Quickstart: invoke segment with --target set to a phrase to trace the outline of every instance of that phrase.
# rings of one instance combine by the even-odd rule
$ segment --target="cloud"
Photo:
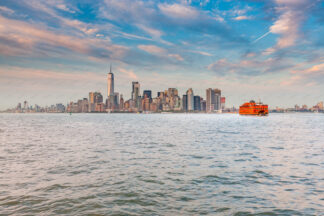
[[[324,81],[324,63],[318,63],[311,66],[305,67],[304,68],[304,64],[300,64],[298,69],[298,67],[292,70],[291,71],[291,76],[287,79],[281,82],[281,85],[285,86],[302,85],[310,86],[321,85]]]
[[[164,58],[169,57],[170,59],[174,59],[178,61],[182,61],[184,60],[183,57],[178,54],[168,53],[169,52],[165,49],[154,45],[139,45],[138,48],[146,52],[157,56],[164,57]]]
[[[66,11],[64,12],[75,13],[75,11],[74,11],[69,8],[64,4],[58,4],[56,7],[61,10]]]
[[[147,52],[151,54],[160,55],[164,55],[168,52],[165,49],[158,47],[154,45],[138,45],[138,48]]]
[[[150,21],[145,18],[151,17],[154,17],[155,11],[156,10],[152,7],[155,6],[150,2],[146,2],[138,0],[122,0],[124,1],[116,0],[104,0],[105,5],[100,8],[101,13],[107,18],[111,20],[119,21],[120,22],[144,23],[147,21]]]
[[[164,33],[162,31],[148,27],[142,24],[138,24],[137,26],[141,29],[148,33],[150,35],[155,38],[160,38]]]
[[[169,17],[171,17],[177,19],[195,19],[199,16],[199,12],[194,8],[190,6],[186,5],[179,4],[173,3],[175,4],[159,4],[158,7],[163,14]]]
[[[206,69],[213,71],[219,75],[224,76],[228,76],[232,75],[237,76],[258,76],[271,73],[277,72],[281,72],[287,69],[292,67],[293,64],[287,59],[284,60],[279,58],[269,58],[262,60],[251,59],[245,60],[245,59],[238,61],[234,62],[230,61],[225,58],[222,58],[213,63],[208,65]]]
[[[193,51],[190,51],[190,52],[199,54],[205,56],[214,56],[212,54],[204,51],[191,50]]]
[[[179,61],[183,61],[184,60],[183,57],[178,54],[168,54],[168,56]]]
[[[140,29],[149,34],[152,38],[152,39],[150,40],[155,41],[168,45],[172,45],[173,44],[169,42],[162,39],[161,40],[161,36],[165,35],[164,34],[164,32],[160,30],[146,26],[142,24],[137,24],[136,26]]]
[[[128,70],[124,68],[118,67],[120,68],[117,68],[118,71],[127,76],[127,78],[131,78],[133,80],[137,80],[138,78],[136,74],[135,74],[133,70]]]
[[[245,20],[249,20],[253,18],[250,16],[236,16],[238,17],[234,17],[233,19],[238,21]]]
[[[214,41],[222,41],[218,44],[238,44],[249,43],[245,38],[238,34],[221,20],[218,13],[215,16],[215,12],[208,12],[198,8],[191,6],[186,3],[164,3],[154,4],[154,1],[130,0],[119,1],[115,0],[104,0],[105,4],[100,6],[101,16],[107,19],[115,21],[121,25],[130,26],[136,26],[150,35],[154,41],[168,45],[172,45],[169,41],[159,40],[163,35],[167,37],[166,32],[170,32],[175,33],[180,32],[186,32],[186,34],[208,34],[214,36]]]
[[[64,48],[77,53],[97,57],[121,59],[125,55],[128,49],[123,46],[112,44],[110,40],[106,38],[102,39],[96,38],[81,38],[63,34],[48,30],[44,28],[21,21],[8,19],[0,15],[0,51],[2,55],[20,55],[27,54],[25,50],[32,51],[33,56],[42,53],[42,51],[38,49],[40,45],[49,47]],[[13,47],[14,52],[8,53],[8,46]]]
[[[168,58],[172,60],[182,61],[184,60],[182,56],[178,54],[170,53],[165,49],[154,45],[138,45],[138,48],[144,51],[153,55],[165,58]]]
[[[319,63],[321,64],[313,65],[312,67],[302,70],[293,71],[292,73],[296,73],[310,75],[324,75],[324,63]]]
[[[52,80],[79,81],[101,81],[105,78],[104,77],[103,75],[99,75],[96,73],[87,72],[85,73],[67,73],[50,70],[35,69],[29,68],[14,67],[10,67],[8,68],[0,68],[0,76],[3,78],[27,79],[34,80]]]
[[[302,37],[302,32],[301,34],[300,29],[309,14],[310,9],[312,8],[317,1],[303,0],[275,0],[276,7],[275,8],[276,13],[280,15],[279,16],[270,28],[268,32],[279,35],[277,42],[272,51],[276,51],[280,49],[291,47],[296,45],[297,41]],[[258,40],[265,36],[261,36]]]
[[[15,13],[14,12],[13,10],[4,6],[0,6],[0,11],[11,14]]]

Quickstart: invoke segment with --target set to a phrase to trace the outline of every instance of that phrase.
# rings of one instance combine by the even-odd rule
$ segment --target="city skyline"
[[[128,100],[124,100],[123,96],[124,95],[114,91],[114,75],[111,64],[110,65],[109,73],[107,73],[107,96],[105,100],[104,97],[99,91],[89,92],[89,98],[78,99],[76,102],[72,101],[68,102],[66,106],[62,103],[58,103],[54,105],[43,107],[37,104],[31,105],[25,100],[23,104],[19,102],[15,108],[9,108],[3,111],[6,112],[26,113],[31,112],[52,112],[61,113],[65,112],[76,113],[90,113],[97,112],[101,113],[122,112],[140,113],[138,112],[149,113],[164,112],[219,113],[237,113],[237,107],[226,107],[226,97],[222,96],[220,88],[210,88],[206,89],[205,99],[199,95],[195,95],[192,88],[188,88],[185,94],[181,97],[177,88],[168,88],[164,90],[156,92],[156,97],[152,97],[152,90],[143,90],[143,94],[141,95],[140,83],[137,81],[132,81],[132,87],[131,96]],[[313,106],[309,107],[305,104],[301,105],[295,104],[294,108],[283,109],[282,107],[272,107],[271,112],[324,112],[323,100]]]
[[[324,34],[323,20],[324,2],[320,0],[286,1],[281,0],[241,1],[183,1],[118,0],[82,1],[37,1],[33,0],[27,1],[10,0],[0,2],[0,88],[1,110],[16,106],[17,101],[31,101],[42,106],[76,100],[85,96],[91,91],[101,91],[105,99],[108,92],[105,82],[108,62],[114,66],[115,76],[119,77],[111,91],[123,93],[124,98],[131,98],[130,83],[137,79],[142,87],[155,92],[172,87],[177,88],[181,96],[190,88],[194,89],[195,94],[203,96],[207,87],[220,88],[227,98],[226,105],[237,107],[246,101],[259,99],[273,107],[294,107],[296,103],[311,106],[324,99],[324,48],[322,38]]]

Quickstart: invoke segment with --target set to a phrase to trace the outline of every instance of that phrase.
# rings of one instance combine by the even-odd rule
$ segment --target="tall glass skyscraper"
[[[217,111],[221,110],[221,90],[217,89],[212,89],[210,88],[206,90],[206,111],[209,112]]]
[[[194,94],[192,88],[189,88],[186,93],[187,95],[187,107],[188,111],[190,111],[194,110]]]
[[[107,96],[108,98],[112,96],[114,96],[114,74],[112,73],[112,69],[110,64],[110,72],[108,73],[107,82]]]
[[[183,111],[188,111],[187,102],[187,95],[183,95],[182,100],[182,105]]]
[[[138,108],[140,107],[140,86],[139,82],[132,82],[132,99],[135,103],[135,107]]]
[[[194,110],[200,111],[201,109],[201,97],[199,96],[194,96]]]
[[[145,94],[147,98],[151,99],[152,97],[152,91],[150,90],[144,90],[143,93],[143,98],[145,98]]]

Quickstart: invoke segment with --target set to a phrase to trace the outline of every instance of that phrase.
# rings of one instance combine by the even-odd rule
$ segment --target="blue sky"
[[[60,102],[66,103],[87,96],[89,91],[101,91],[106,98],[106,76],[111,62],[115,76],[115,87],[127,100],[130,96],[132,81],[140,81],[141,90],[151,89],[154,93],[172,87],[177,87],[182,95],[189,88],[193,88],[195,94],[205,97],[205,89],[210,88],[220,88],[227,99],[227,106],[237,106],[250,99],[260,99],[272,107],[280,106],[289,107],[299,104],[313,105],[324,100],[324,2],[317,0],[255,0],[233,1],[229,0],[217,1],[208,0],[200,1],[101,0],[97,1],[31,0],[9,0],[0,2],[0,109],[11,107],[27,99],[31,104],[48,105]]]

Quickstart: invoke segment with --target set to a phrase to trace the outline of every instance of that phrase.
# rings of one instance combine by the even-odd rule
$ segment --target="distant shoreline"
[[[143,115],[150,114],[214,114],[218,115],[233,114],[240,114],[237,112],[226,112],[220,113],[212,112],[214,113],[198,112],[151,112],[147,113],[139,112],[77,112],[73,113],[65,112],[0,112],[0,114],[66,114],[70,115],[75,114],[139,114]],[[318,113],[324,114],[324,111],[316,112],[310,112],[312,111],[304,112],[294,112],[288,111],[290,112],[269,112],[269,116],[271,114],[285,114],[302,113],[304,114],[307,113],[319,114]]]

